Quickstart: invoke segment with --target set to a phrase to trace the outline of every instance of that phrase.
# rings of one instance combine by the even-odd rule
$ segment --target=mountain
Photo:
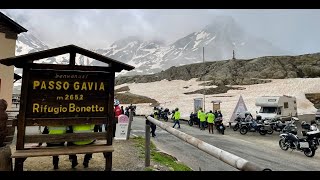
[[[232,17],[226,16],[218,16],[212,19],[211,23],[198,32],[194,32],[169,44],[166,44],[160,40],[154,40],[146,41],[136,35],[121,39],[113,43],[111,47],[91,50],[93,51],[125,63],[135,66],[136,68],[129,72],[122,71],[119,75],[152,74],[169,68],[173,66],[178,66],[195,63],[203,61],[203,46],[204,48],[205,61],[214,61],[231,59],[233,50],[235,50],[236,57],[237,59],[261,57],[262,56],[279,55],[290,54],[274,46],[269,42],[249,35],[238,25]],[[19,34],[16,49],[16,55],[19,55],[51,48],[43,42],[35,37],[31,32]],[[70,55],[66,54],[60,56],[47,58],[35,62],[38,63],[67,64]],[[86,57],[77,55],[76,60],[76,64],[89,65],[101,65],[103,64]],[[21,70],[16,70],[16,73],[21,74]]]
[[[228,60],[200,63],[190,64],[177,67],[174,66],[164,71],[149,75],[124,76],[116,78],[116,85],[127,83],[146,83],[164,80],[165,79],[169,81],[174,80],[184,80],[186,81],[195,78],[205,81],[209,81],[208,85],[245,85],[265,83],[270,82],[270,79],[301,78],[316,78],[320,77],[320,53],[316,53],[314,54],[308,54],[296,56],[268,56],[244,60]]]
[[[269,42],[260,38],[253,37],[248,34],[236,23],[232,17],[226,16],[218,16],[213,19],[211,23],[198,32],[194,32],[168,45],[157,42],[142,42],[142,40],[136,37],[127,38],[116,42],[111,47],[107,49],[105,55],[120,60],[136,67],[137,68],[126,75],[135,74],[138,72],[147,74],[159,72],[173,66],[177,66],[199,62],[203,62],[203,46],[204,48],[204,55],[205,61],[213,61],[231,59],[233,50],[235,50],[236,58],[243,59],[274,55],[284,55],[291,54],[274,46]]]

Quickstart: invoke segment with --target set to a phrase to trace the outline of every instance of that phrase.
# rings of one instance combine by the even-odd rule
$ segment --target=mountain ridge
[[[168,44],[161,40],[152,40],[146,41],[142,38],[138,36],[129,36],[116,41],[106,48],[92,49],[92,51],[96,52],[122,62],[137,67],[129,72],[123,71],[118,75],[153,74],[174,66],[178,66],[200,62],[205,58],[206,61],[213,61],[231,59],[233,50],[235,50],[237,58],[251,58],[260,57],[266,55],[281,55],[288,52],[275,47],[269,42],[260,38],[256,38],[251,36],[243,30],[239,24],[230,16],[217,16],[207,25],[199,31],[193,32]],[[34,36],[31,32],[20,34],[17,41],[16,55],[19,55],[52,48]],[[62,55],[41,60],[35,63],[41,63],[64,64],[68,62],[69,55]],[[76,56],[76,63],[84,65],[100,65],[97,61],[83,56]],[[21,71],[16,70],[16,73],[21,74]],[[204,57],[203,56],[203,46],[205,50]]]

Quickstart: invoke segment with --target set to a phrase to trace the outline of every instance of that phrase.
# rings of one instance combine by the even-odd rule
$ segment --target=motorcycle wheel
[[[308,157],[313,157],[315,154],[315,149],[313,148],[306,148],[308,149],[304,149],[304,154]]]
[[[264,130],[261,126],[259,130],[258,130],[260,135],[266,135],[267,131],[265,130]]]
[[[221,132],[222,135],[224,135],[224,129],[222,129]]]
[[[248,131],[248,129],[245,125],[244,127],[241,127],[240,130],[240,134],[245,135]]]
[[[190,119],[188,122],[189,126],[193,126],[193,123]]]
[[[271,134],[269,135],[273,134],[274,131],[271,129],[272,130],[268,130],[267,133],[267,134]]]
[[[282,150],[287,151],[289,148],[286,144],[284,140],[285,139],[280,139],[279,141],[279,145]]]
[[[237,131],[239,128],[239,124],[236,124],[233,128],[234,131]]]
[[[164,118],[164,121],[167,122],[168,120],[168,118]]]

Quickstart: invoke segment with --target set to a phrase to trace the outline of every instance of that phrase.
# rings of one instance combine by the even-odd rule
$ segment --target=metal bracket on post
[[[149,120],[146,119],[145,138],[145,167],[149,167],[150,165],[150,125]]]

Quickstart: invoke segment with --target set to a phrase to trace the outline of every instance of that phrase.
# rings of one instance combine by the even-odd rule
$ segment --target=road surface
[[[179,130],[204,141],[223,150],[227,151],[240,157],[253,162],[263,167],[269,168],[275,171],[312,171],[319,170],[320,160],[320,155],[317,151],[315,156],[311,158],[305,156],[303,152],[290,150],[286,151],[281,150],[278,144],[279,138],[279,133],[277,132],[271,135],[267,135],[263,136],[255,132],[249,132],[245,135],[241,135],[238,131],[234,132],[230,127],[226,129],[225,135],[218,134],[215,129],[214,134],[209,134],[208,130],[202,131],[196,126],[191,127],[184,122],[183,122]],[[174,136],[158,127],[156,131],[157,136],[152,139],[156,146],[160,149],[176,157],[180,161],[181,161],[193,169],[197,171],[201,169],[203,171],[238,171],[235,168],[223,162]],[[139,136],[145,136],[145,117],[135,117],[132,126],[132,133]],[[173,125],[170,121],[166,123]]]

